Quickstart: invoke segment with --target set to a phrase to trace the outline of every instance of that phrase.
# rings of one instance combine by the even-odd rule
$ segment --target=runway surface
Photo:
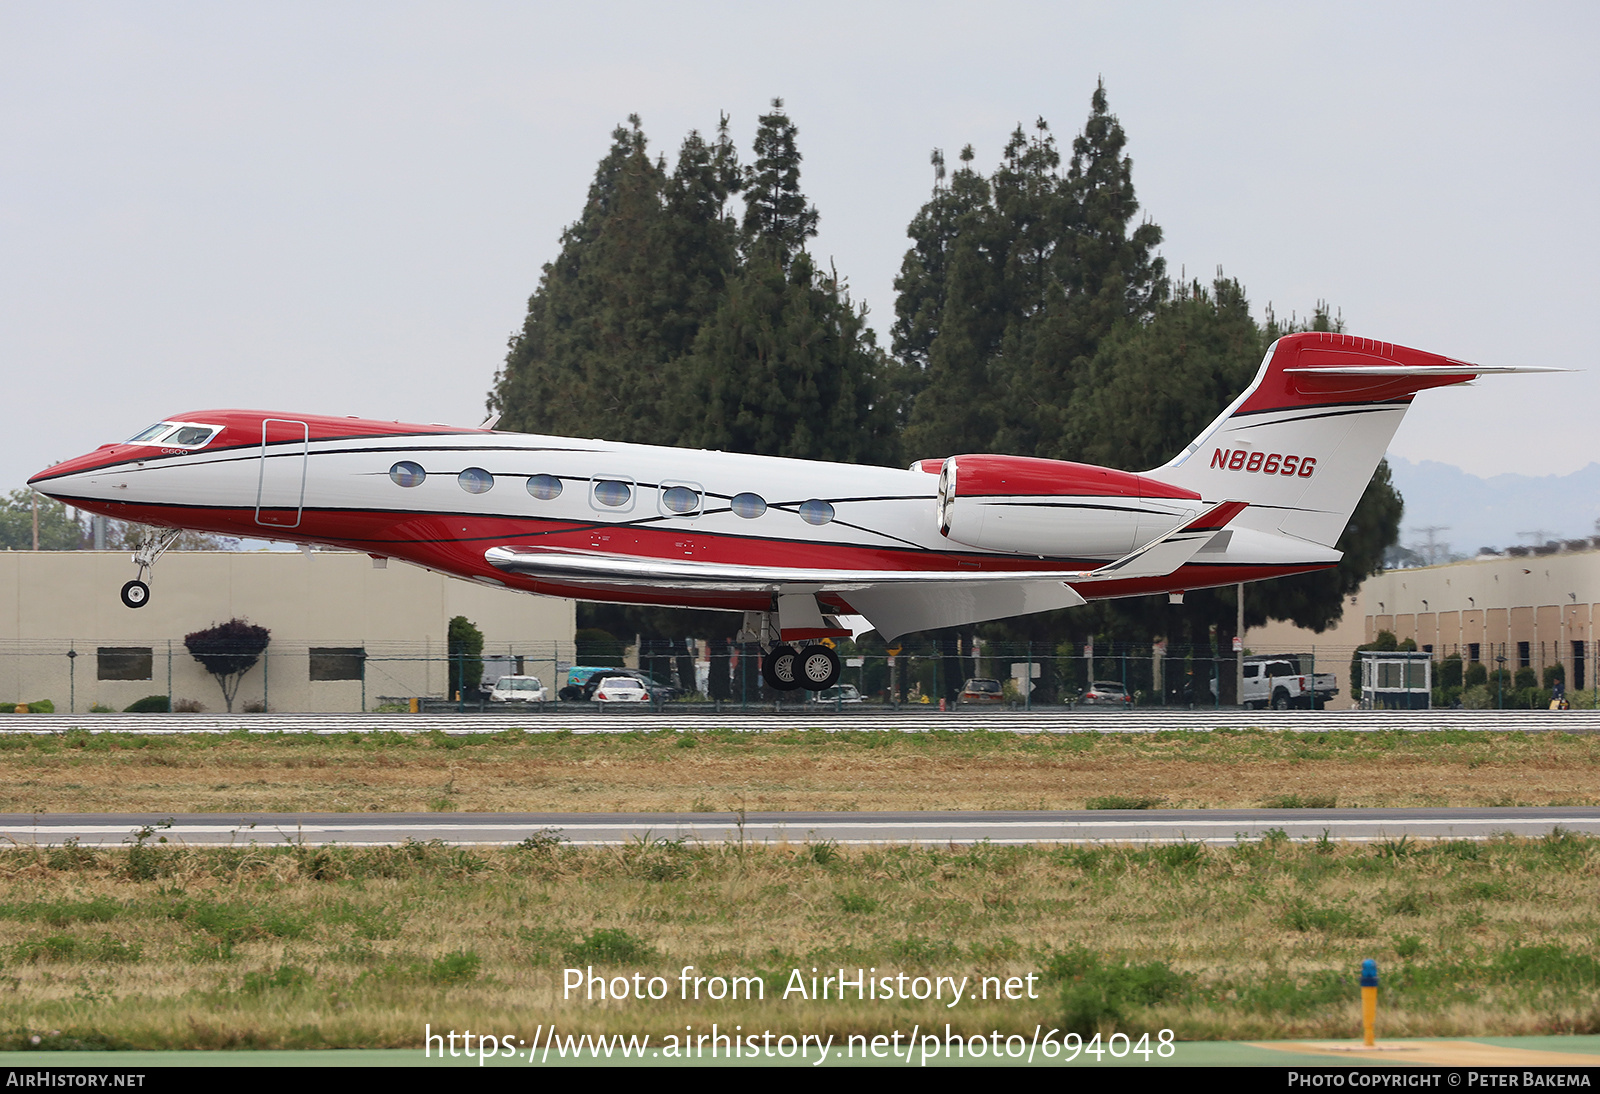
[[[483,734],[513,731],[592,733],[729,730],[763,732],[814,728],[829,731],[985,731],[1025,733],[1116,733],[1203,732],[1226,728],[1321,732],[1438,731],[1442,730],[1600,733],[1600,710],[1553,711],[1307,711],[1183,710],[1162,708],[1013,710],[960,708],[947,713],[930,706],[893,709],[867,706],[832,708],[825,704],[742,710],[731,704],[719,713],[700,703],[662,712],[609,709],[594,703],[568,703],[524,710],[430,714],[34,714],[0,717],[0,733],[49,734],[79,730],[156,735],[247,732],[327,735],[374,732]]]
[[[1230,844],[1282,835],[1294,840],[1375,841],[1410,839],[1485,839],[1504,834],[1538,837],[1560,830],[1600,835],[1600,808],[1247,810],[1110,810],[1044,812],[748,813],[742,818],[728,813],[634,814],[554,813],[148,814],[0,814],[0,838],[15,845],[59,845],[72,838],[85,845],[116,846],[139,838],[189,846],[233,846],[289,844],[371,846],[436,841],[449,845],[513,845],[529,838],[556,838],[576,846],[615,845],[648,840],[698,842],[888,844],[1176,843]]]

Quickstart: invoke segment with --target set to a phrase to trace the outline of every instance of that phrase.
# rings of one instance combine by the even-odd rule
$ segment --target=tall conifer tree
[[[776,98],[769,114],[761,116],[755,144],[756,162],[745,171],[744,265],[729,281],[720,308],[699,334],[688,393],[682,404],[684,443],[722,450],[848,462],[897,462],[899,454],[887,373],[892,366],[835,273],[820,274],[804,245],[816,232],[818,215],[800,188],[800,161],[795,127]]]

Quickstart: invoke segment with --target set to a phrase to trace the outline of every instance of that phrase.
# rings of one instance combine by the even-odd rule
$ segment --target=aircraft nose
[[[105,465],[112,450],[122,447],[114,444],[101,446],[92,452],[55,464],[40,471],[27,480],[28,486],[48,495],[55,489],[60,489],[67,478]]]

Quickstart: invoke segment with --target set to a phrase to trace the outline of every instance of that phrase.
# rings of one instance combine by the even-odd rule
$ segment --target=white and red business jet
[[[877,629],[886,640],[910,632],[1080,605],[1087,600],[1179,591],[1293,574],[1333,566],[1341,556],[1334,546],[1415,393],[1484,374],[1560,370],[1482,366],[1341,334],[1304,333],[1275,341],[1251,386],[1175,459],[1142,475],[1076,463],[1002,455],[962,455],[918,461],[909,470],[393,422],[235,410],[187,413],[39,473],[29,485],[79,509],[169,529],[133,557],[140,574],[121,591],[133,609],[148,601],[145,573],[180,529],[335,546],[399,559],[469,580],[535,594],[612,602],[744,611],[747,639],[763,644],[763,672],[774,687],[820,689],[836,682],[839,660],[818,638]]]

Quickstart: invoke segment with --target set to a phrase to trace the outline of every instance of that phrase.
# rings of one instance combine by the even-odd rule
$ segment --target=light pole
[[[1503,652],[1495,658],[1498,666],[1497,675],[1497,707],[1504,710],[1503,703],[1504,665],[1507,659]]]

